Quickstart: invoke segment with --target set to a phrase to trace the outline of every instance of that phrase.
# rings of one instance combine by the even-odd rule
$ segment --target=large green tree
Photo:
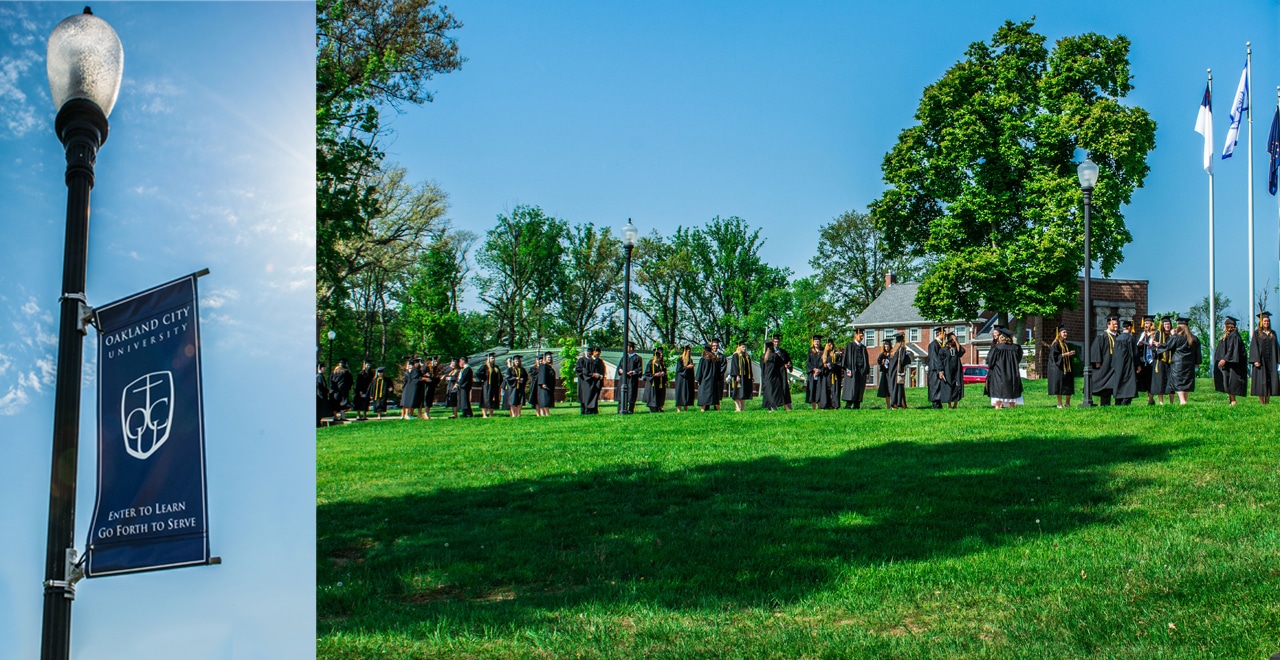
[[[1106,276],[1122,259],[1122,248],[1131,241],[1121,210],[1148,173],[1147,155],[1155,146],[1155,123],[1144,109],[1120,103],[1132,89],[1128,38],[1088,34],[1061,38],[1050,52],[1030,22],[1006,22],[988,43],[972,43],[962,60],[924,90],[915,118],[920,123],[904,130],[881,165],[888,188],[870,209],[890,249],[934,261],[917,292],[916,305],[926,317],[939,319],[972,318],[986,308],[1021,319],[1028,314],[1047,315],[1075,305],[1083,263],[1083,222],[1074,155],[1083,148],[1102,169],[1093,197],[1092,254]]]
[[[813,281],[807,285],[820,292],[828,303],[832,317],[838,324],[846,326],[885,290],[885,274],[892,272],[900,281],[914,281],[926,272],[918,260],[903,254],[894,254],[889,251],[882,231],[869,215],[851,209],[819,228],[819,242],[815,256],[809,262],[816,272]]]
[[[556,307],[556,315],[564,330],[573,340],[581,341],[592,331],[605,327],[612,312],[610,304],[618,301],[622,290],[625,258],[621,241],[613,236],[610,227],[598,228],[590,223],[574,226],[568,238],[564,261],[565,272]]]
[[[563,259],[568,228],[565,222],[545,214],[540,207],[521,205],[514,208],[509,215],[498,215],[496,227],[488,231],[477,257],[478,262],[485,270],[485,274],[477,278],[480,300],[485,303],[501,333],[497,339],[512,348],[523,347],[547,336],[550,331],[551,308],[563,286],[565,273]]]
[[[683,294],[682,284],[690,279],[689,230],[678,227],[672,239],[668,240],[655,230],[650,235],[639,239],[633,255],[633,271],[634,279],[631,302],[633,314],[645,319],[652,334],[661,345],[676,346],[681,339]]]
[[[735,216],[722,220],[718,215],[704,227],[689,232],[687,252],[690,268],[681,274],[685,317],[689,320],[689,338],[699,342],[707,342],[714,338],[729,342],[737,339],[762,336],[768,327],[780,319],[777,308],[780,296],[785,296],[790,270],[771,266],[759,255],[765,241],[760,236],[760,229],[751,227],[742,219]]]

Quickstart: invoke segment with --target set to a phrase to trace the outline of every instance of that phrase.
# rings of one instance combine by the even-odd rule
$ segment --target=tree
[[[558,319],[571,339],[582,340],[590,331],[604,327],[612,312],[605,307],[619,298],[623,283],[625,260],[621,241],[613,236],[609,227],[597,230],[592,223],[575,226],[568,238],[568,246],[565,252],[563,287],[559,294],[556,306]]]
[[[924,91],[915,117],[919,124],[905,129],[881,165],[888,188],[871,206],[871,214],[883,231],[888,250],[936,260],[918,288],[915,304],[928,319],[975,318],[984,308],[1014,315],[1020,338],[1025,315],[1049,316],[1075,304],[1084,259],[1081,196],[1073,157],[1077,149],[1086,149],[1102,171],[1092,198],[1092,255],[1107,276],[1122,259],[1122,248],[1131,240],[1121,210],[1148,173],[1146,158],[1155,145],[1155,124],[1144,109],[1121,105],[1120,101],[1132,88],[1128,59],[1129,39],[1088,34],[1060,39],[1050,53],[1030,22],[1005,22],[990,43],[974,42],[961,60]]]
[[[462,286],[469,271],[467,254],[477,237],[469,231],[452,230],[438,236],[434,242],[421,252],[413,280],[407,289],[401,304],[411,352],[455,356],[470,353],[487,345],[469,338],[459,306]]]
[[[669,346],[676,346],[681,338],[681,329],[683,297],[682,284],[690,279],[689,230],[678,227],[672,241],[668,241],[655,231],[649,236],[640,238],[633,254],[633,269],[636,286],[646,294],[639,297],[633,289],[632,309],[646,319],[659,343]]]
[[[820,228],[817,252],[809,262],[816,272],[814,280],[810,284],[825,295],[840,326],[846,326],[885,290],[885,274],[892,272],[902,281],[914,281],[923,275],[924,269],[911,257],[889,253],[881,230],[869,215],[851,209]]]
[[[1212,355],[1225,317],[1237,315],[1231,308],[1232,300],[1223,293],[1215,292],[1214,297],[1215,302],[1214,307],[1217,323],[1216,328],[1210,326],[1208,296],[1202,297],[1201,301],[1190,308],[1187,315],[1189,328],[1201,341],[1205,356],[1197,370],[1197,377],[1212,377]]]
[[[545,336],[548,309],[563,286],[564,270],[562,261],[564,252],[563,242],[568,232],[567,223],[547,215],[538,207],[519,205],[508,215],[499,215],[496,228],[488,231],[477,262],[486,269],[486,274],[477,278],[481,301],[487,305],[502,334],[497,338],[511,348],[528,345]]]
[[[681,287],[692,338],[700,343],[716,338],[731,342],[740,337],[761,336],[776,317],[770,303],[775,301],[778,289],[786,290],[790,270],[769,266],[758,254],[764,243],[758,228],[751,229],[744,220],[735,216],[725,219],[716,216],[705,227],[691,231],[688,236],[688,254],[690,269],[682,275]]]
[[[374,176],[383,155],[378,147],[380,111],[386,107],[398,108],[402,104],[422,104],[433,100],[425,85],[434,75],[455,71],[463,62],[451,32],[461,28],[461,23],[433,0],[317,0],[317,66],[316,70],[317,190],[316,197],[317,279],[335,288],[345,279],[340,273],[344,263],[338,248],[340,242],[356,240],[367,233],[369,224],[379,209]],[[335,303],[330,293],[320,296],[321,307]]]

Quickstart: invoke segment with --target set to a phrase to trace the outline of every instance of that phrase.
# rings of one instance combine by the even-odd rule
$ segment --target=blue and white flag
[[[1249,86],[1249,65],[1247,61],[1243,71],[1233,103],[1230,115],[1230,124],[1224,146],[1223,159],[1231,157],[1238,140],[1241,121],[1248,110]]]
[[[1211,91],[1208,83],[1207,83],[1197,117],[1195,131],[1199,133],[1204,137],[1203,164],[1204,170],[1211,175],[1213,171],[1213,158],[1214,152],[1211,101]]]

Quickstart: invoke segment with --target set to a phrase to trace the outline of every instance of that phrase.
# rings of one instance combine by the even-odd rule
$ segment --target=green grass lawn
[[[318,658],[857,658],[1265,658],[1280,649],[1280,459],[1276,434],[1280,405],[1261,407],[1251,398],[1233,409],[1202,380],[1191,405],[1057,410],[1039,381],[1028,381],[1027,407],[996,411],[973,385],[962,410],[887,410],[762,412],[757,399],[746,413],[703,413],[578,416],[576,405],[556,408],[552,417],[363,423],[317,431]],[[907,402],[926,406],[924,390],[911,390]]]

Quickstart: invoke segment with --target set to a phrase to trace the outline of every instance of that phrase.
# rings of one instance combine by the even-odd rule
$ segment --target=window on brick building
[[[867,329],[865,337],[865,345],[868,347],[873,347],[877,346],[877,331],[874,329]]]
[[[908,341],[914,343],[920,342],[920,328],[910,328],[908,332]]]
[[[956,325],[954,330],[957,341],[961,343],[967,343],[968,339],[968,325]]]

